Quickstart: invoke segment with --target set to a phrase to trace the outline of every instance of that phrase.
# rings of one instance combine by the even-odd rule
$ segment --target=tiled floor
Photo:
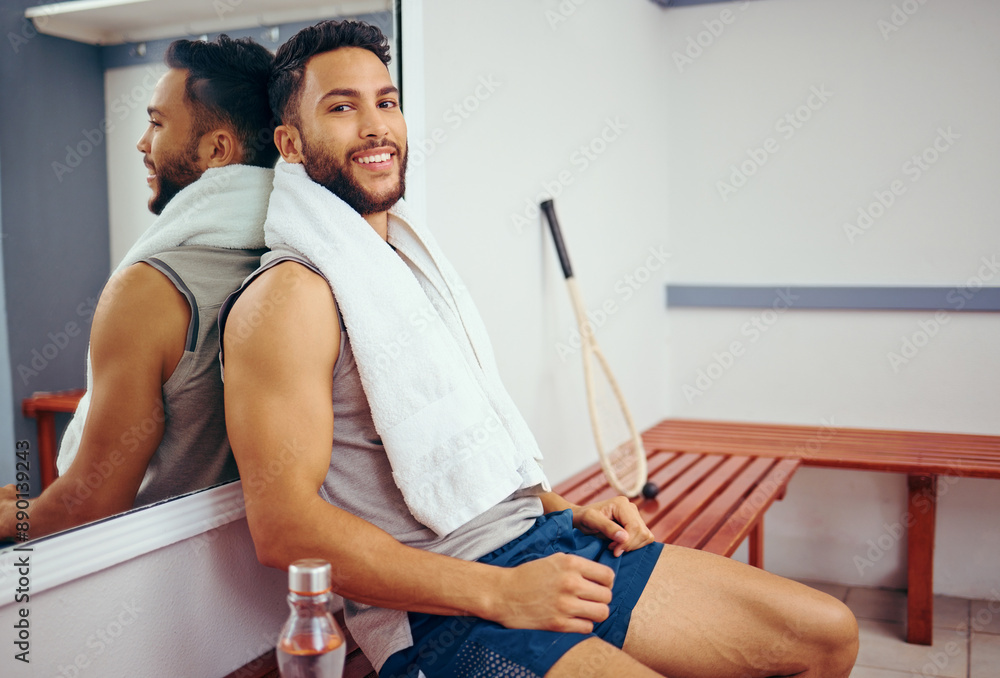
[[[934,644],[930,646],[909,645],[905,641],[906,592],[869,588],[860,588],[813,582],[804,582],[845,602],[858,619],[860,631],[860,649],[857,662],[850,678],[1000,678],[1000,600],[982,601],[936,596],[934,606]]]

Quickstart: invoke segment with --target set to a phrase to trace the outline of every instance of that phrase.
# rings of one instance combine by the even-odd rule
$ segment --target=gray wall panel
[[[24,8],[39,3],[28,0],[7,0],[0,5],[0,53],[0,187],[3,197],[0,220],[3,236],[3,292],[6,304],[11,380],[10,399],[0,403],[13,411],[14,437],[27,440],[36,448],[35,422],[21,415],[20,400],[33,392],[81,387],[85,384],[85,360],[93,304],[109,272],[108,193],[105,149],[99,123],[104,117],[104,81],[99,48],[37,33],[23,17]],[[0,442],[6,452],[0,462],[0,482],[7,482],[13,470],[13,441]]]

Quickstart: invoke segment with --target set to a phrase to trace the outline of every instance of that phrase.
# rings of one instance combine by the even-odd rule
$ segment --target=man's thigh
[[[709,676],[713,678],[790,675],[809,670],[808,676],[847,675],[842,666],[850,667],[857,650],[857,627],[852,614],[840,601],[804,585],[730,559],[700,551],[666,545],[635,608],[623,648],[626,653],[663,674],[674,676]]]

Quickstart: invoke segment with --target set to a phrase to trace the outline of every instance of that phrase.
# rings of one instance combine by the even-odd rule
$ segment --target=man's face
[[[179,191],[199,178],[208,165],[199,159],[199,138],[194,135],[194,122],[185,95],[185,83],[188,72],[182,69],[170,69],[160,80],[155,88],[147,110],[149,117],[149,126],[138,142],[137,147],[144,157],[144,162],[150,173],[146,180],[153,192],[147,203],[150,211],[158,215]]]
[[[385,65],[369,50],[353,48],[343,48],[314,56],[306,65],[299,111],[302,162],[309,176],[335,194],[363,216],[385,212],[401,198],[405,189],[406,145],[406,127],[399,105],[399,92],[392,83]]]

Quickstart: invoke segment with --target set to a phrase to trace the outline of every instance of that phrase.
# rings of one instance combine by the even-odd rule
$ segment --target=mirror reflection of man
[[[262,228],[277,152],[270,140],[273,128],[266,87],[272,54],[251,40],[221,37],[212,42],[179,40],[171,44],[164,58],[169,69],[156,85],[148,107],[149,125],[137,144],[152,192],[147,205],[158,218],[125,256],[103,290],[95,312],[90,339],[87,393],[63,436],[58,462],[61,477],[30,503],[27,535],[17,528],[14,499],[28,490],[25,484],[0,487],[0,537],[23,539],[41,536],[238,477],[226,434],[218,356],[217,311],[222,302],[258,264],[264,246]]]
[[[387,43],[376,27],[330,22],[302,30],[277,51],[270,88],[275,114],[282,120],[274,136],[285,162],[278,162],[265,230],[271,251],[222,315],[228,425],[242,477],[249,526],[260,562],[281,569],[302,557],[319,557],[336,564],[334,590],[345,598],[346,619],[353,636],[382,676],[700,676],[716,678],[754,675],[847,678],[857,653],[857,624],[846,606],[828,595],[738,562],[696,550],[654,543],[636,507],[623,497],[577,507],[549,491],[535,461],[536,444],[500,383],[482,323],[449,264],[424,228],[407,217],[402,197],[407,139],[397,91],[387,71]]]

